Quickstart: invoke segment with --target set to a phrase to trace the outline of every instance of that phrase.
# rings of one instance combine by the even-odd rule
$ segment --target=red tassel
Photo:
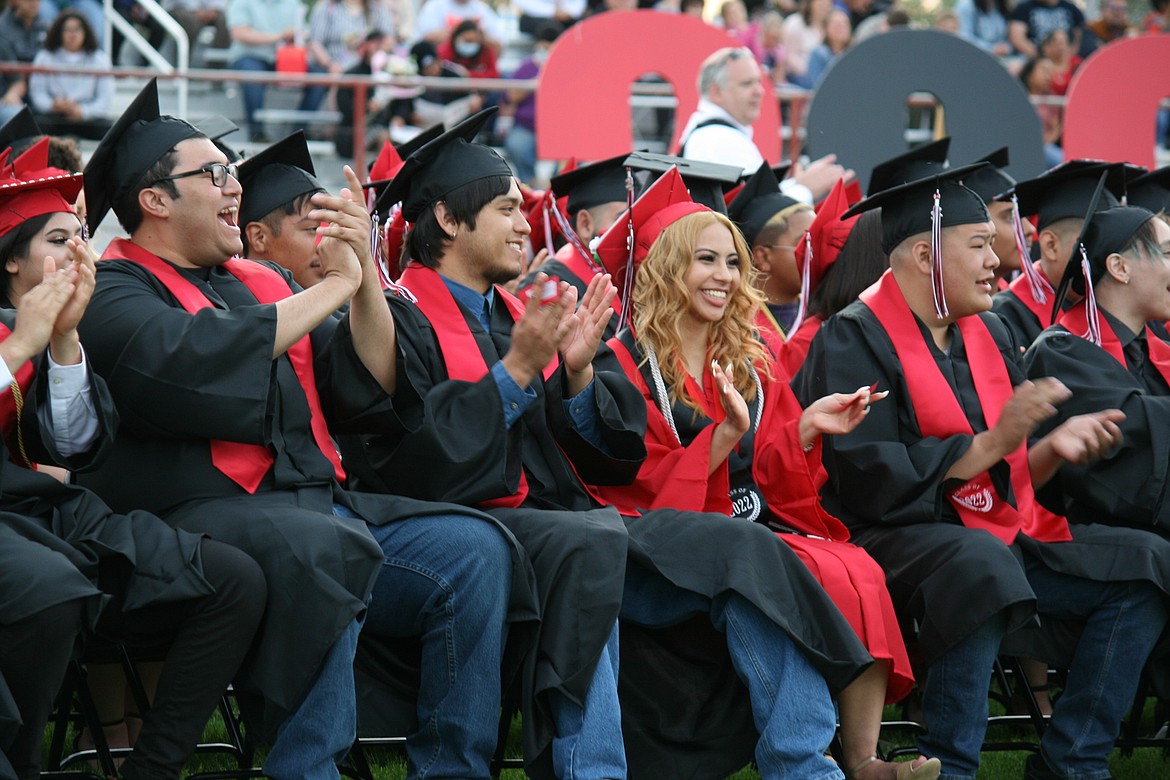
[[[633,217],[633,209],[635,185],[631,168],[626,167],[627,226],[627,244],[628,252],[620,299],[622,304],[622,308],[617,326],[617,331],[621,331],[628,325],[632,308],[630,301],[634,279],[635,229]]]
[[[936,317],[941,320],[949,318],[949,311],[945,298],[941,252],[941,192],[936,188],[931,215],[931,280]]]
[[[798,311],[789,332],[796,334],[806,316],[809,302],[811,282],[811,268],[813,260],[812,234],[807,230],[803,237],[805,248],[801,278],[801,290]]]
[[[555,219],[561,232],[567,240],[585,260],[595,275],[605,272],[602,266],[595,260],[592,252],[582,242],[559,208],[555,207],[555,194],[553,194],[551,213]],[[547,219],[548,214],[546,211],[546,225],[548,224]]]
[[[1035,267],[1031,260],[1023,228],[1023,222],[1019,211],[1017,198],[1013,193],[1012,200],[1012,207],[1013,231],[1018,253],[1020,258],[1021,269],[1027,280],[1033,297],[1038,303],[1043,304],[1047,303],[1049,295],[1054,295],[1055,293],[1050,283]]]
[[[1081,267],[1085,285],[1084,305],[1086,306],[1086,318],[1088,326],[1087,333],[1082,336],[1098,346],[1101,346],[1101,332],[1099,312],[1095,299],[1095,295],[1091,278],[1091,269],[1086,250],[1082,243],[1079,248],[1081,256]]]

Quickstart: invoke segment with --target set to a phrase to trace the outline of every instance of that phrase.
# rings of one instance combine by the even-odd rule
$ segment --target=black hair
[[[143,175],[137,184],[111,200],[111,208],[128,234],[133,234],[142,223],[144,216],[138,201],[138,195],[142,190],[155,185],[173,199],[180,198],[178,188],[172,180],[159,181],[172,174],[177,162],[177,148],[172,148],[156,161]]]
[[[480,33],[482,39],[483,35],[483,31],[478,22],[474,19],[465,19],[457,24],[453,29],[450,35],[450,40],[453,44],[456,39],[461,35],[467,32],[474,31]]]
[[[469,230],[475,230],[477,213],[496,198],[508,194],[514,180],[508,175],[498,175],[470,182],[455,189],[441,199],[447,210],[457,223]],[[439,223],[432,206],[424,208],[418,220],[406,235],[401,263],[404,268],[408,260],[416,261],[429,268],[436,268],[452,240]]]
[[[27,259],[32,239],[40,233],[54,213],[47,213],[29,218],[0,238],[0,267],[5,266],[10,258],[23,258]],[[0,297],[7,297],[11,275],[4,269],[0,274]]]
[[[286,217],[301,214],[305,204],[317,193],[326,191],[323,189],[319,189],[304,193],[276,207],[266,215],[255,221],[265,225],[274,236],[280,236],[282,229],[282,223]],[[251,251],[247,236],[246,225],[241,225],[241,237],[243,244],[242,256],[246,258],[250,257]]]
[[[887,256],[882,250],[881,208],[863,213],[853,227],[837,259],[826,272],[812,294],[809,306],[809,312],[827,319],[854,302],[862,292],[880,278],[889,264]]]
[[[1006,19],[1010,19],[1010,10],[1008,6],[1007,0],[976,0],[976,6],[984,13],[990,13],[994,10]]]
[[[63,45],[64,26],[71,18],[81,23],[84,33],[84,41],[81,49],[88,53],[92,53],[99,48],[97,38],[91,25],[84,15],[73,9],[67,9],[60,13],[52,23],[45,36],[43,47],[50,52],[57,52]]]
[[[1024,87],[1025,91],[1030,91],[1030,79],[1034,71],[1042,57],[1035,57],[1026,61],[1019,72],[1018,77]]]
[[[1162,249],[1157,236],[1157,218],[1151,218],[1142,224],[1119,253],[1142,253],[1152,260],[1159,260],[1163,259]]]

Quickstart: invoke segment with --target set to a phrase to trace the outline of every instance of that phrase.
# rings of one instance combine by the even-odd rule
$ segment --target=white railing
[[[132,22],[115,10],[112,0],[103,0],[105,25],[105,41],[112,41],[112,29],[116,28],[125,38],[146,60],[150,66],[165,74],[186,74],[189,68],[190,56],[190,42],[186,30],[155,0],[137,0],[139,6],[160,25],[163,30],[176,43],[176,62],[174,66],[140,34]],[[188,100],[188,79],[176,79],[178,107],[178,116],[187,116]],[[118,52],[110,51],[111,62],[117,62]]]

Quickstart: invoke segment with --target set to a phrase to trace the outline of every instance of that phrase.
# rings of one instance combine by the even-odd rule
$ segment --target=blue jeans
[[[980,751],[986,729],[988,713],[988,691],[993,665],[1007,627],[1007,616],[1001,613],[986,621],[980,628],[942,655],[929,667],[923,687],[923,716],[928,731],[917,741],[921,754],[941,759],[943,770],[940,780],[973,780],[979,765]]]
[[[264,129],[255,119],[255,112],[263,107],[266,85],[259,83],[241,83],[241,89],[244,105],[244,110],[249,132],[253,134],[259,133]],[[304,86],[299,110],[315,111],[320,105],[328,91],[326,86]],[[255,57],[244,56],[232,64],[233,69],[252,72],[272,72],[275,68],[275,64]],[[309,73],[324,73],[325,71],[310,61]]]
[[[825,780],[844,777],[838,766],[823,755],[835,733],[836,719],[827,683],[787,635],[744,597],[734,593],[713,600],[679,588],[662,577],[635,565],[628,566],[621,614],[622,620],[649,627],[668,627],[694,614],[709,613],[714,627],[725,635],[732,664],[749,691],[755,725],[761,736],[756,749],[756,766],[764,779],[795,778],[802,780]]]
[[[434,515],[369,527],[385,554],[384,564],[374,587],[365,629],[371,633],[395,637],[420,636],[422,641],[421,681],[417,706],[418,731],[407,738],[409,776],[419,778],[489,778],[489,764],[495,748],[500,710],[501,684],[500,666],[506,631],[505,623],[512,572],[511,551],[501,532],[488,521],[461,515]]]
[[[516,177],[525,183],[530,183],[535,175],[536,151],[536,139],[533,131],[519,124],[513,124],[504,140],[504,147],[512,164]]]
[[[602,780],[606,778],[625,778],[627,768],[620,726],[621,718],[617,687],[619,660],[618,626],[616,622],[600,658],[583,705],[576,703],[561,695],[554,696],[552,702],[556,733],[552,743],[552,756],[555,775],[562,780]]]
[[[309,691],[294,713],[281,724],[263,767],[265,776],[279,780],[331,780],[340,776],[336,764],[346,756],[356,737],[356,696],[353,673],[353,665],[361,622],[354,619],[327,653]]]
[[[1102,780],[1111,777],[1107,763],[1122,720],[1134,700],[1142,669],[1168,618],[1164,595],[1146,582],[1100,583],[1057,573],[1029,559],[1026,572],[1037,596],[1040,613],[1059,618],[1085,618],[1086,623],[1068,671],[1067,684],[1061,697],[1056,701],[1051,721],[1041,743],[1041,753],[1049,767],[1068,780]]]

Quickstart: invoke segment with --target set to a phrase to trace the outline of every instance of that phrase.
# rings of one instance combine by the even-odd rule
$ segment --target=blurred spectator
[[[402,144],[424,129],[438,123],[450,126],[479,110],[483,104],[482,96],[475,94],[463,94],[457,91],[428,88],[418,90],[417,95],[396,97],[389,103],[391,141]],[[410,55],[415,64],[418,75],[436,78],[465,78],[469,75],[464,69],[439,57],[435,45],[422,39],[411,48]]]
[[[165,6],[169,13],[183,28],[187,35],[193,50],[200,33],[206,26],[214,29],[214,35],[209,44],[211,48],[222,49],[229,47],[231,42],[224,11],[228,0],[171,0]]]
[[[778,11],[773,10],[765,13],[760,19],[756,36],[749,46],[759,62],[774,83],[782,83],[786,80],[785,51],[783,40],[783,18]]]
[[[788,82],[807,89],[811,89],[812,83],[807,74],[809,57],[814,50],[823,43],[825,22],[833,5],[831,0],[800,0],[799,10],[785,19],[784,25],[785,70]]]
[[[159,21],[152,16],[135,0],[113,0],[114,10],[133,25],[150,46],[156,50],[160,50],[169,37]],[[111,60],[121,65],[136,66],[144,62],[140,52],[131,44],[127,43],[124,35],[115,28],[112,33],[111,45],[109,49]]]
[[[1125,0],[1106,0],[1102,8],[1102,16],[1087,25],[1087,29],[1095,36],[1101,44],[1108,43],[1117,39],[1131,36],[1137,34],[1137,27],[1130,22],[1128,14],[1128,7]]]
[[[983,49],[999,57],[1006,57],[1012,54],[1012,48],[1008,38],[1009,13],[1007,0],[957,0],[954,9],[959,19],[959,35]]]
[[[932,28],[953,35],[959,35],[959,19],[957,14],[954,10],[948,9],[942,9],[935,15]]]
[[[504,144],[516,176],[523,182],[531,184],[535,176],[536,148],[535,131],[536,93],[518,90],[508,92],[505,97],[505,108],[512,116],[512,123],[505,137]],[[557,22],[545,21],[537,28],[535,36],[535,47],[531,56],[523,61],[511,78],[522,79],[536,78],[542,69],[552,45],[563,29]]]
[[[354,143],[355,112],[354,108],[355,90],[349,87],[338,87],[336,95],[337,107],[342,116],[342,120],[333,137],[338,156],[353,157]],[[345,72],[349,75],[372,75],[378,68],[375,62],[383,56],[391,41],[391,37],[379,30],[372,30],[363,39],[357,49],[358,61]],[[367,102],[366,127],[366,149],[380,149],[389,136],[385,126],[389,121],[389,115],[382,116],[382,106],[376,95],[370,95]]]
[[[852,43],[852,30],[850,26],[848,13],[835,6],[827,17],[824,43],[820,46],[810,55],[807,75],[814,88],[824,73],[849,47]]]
[[[35,73],[29,77],[29,102],[41,130],[48,135],[72,135],[99,141],[113,123],[108,117],[113,90],[113,77],[62,73]],[[33,60],[35,65],[98,68],[107,71],[111,68],[109,57],[100,47],[86,16],[78,10],[66,10],[58,16],[49,29],[42,49]]]
[[[1151,9],[1143,18],[1141,25],[1141,30],[1147,33],[1156,33],[1168,31],[1168,24],[1167,7],[1170,2],[1170,0],[1151,0]]]
[[[47,28],[59,15],[61,11],[69,9],[80,11],[86,18],[94,32],[100,49],[104,47],[104,7],[101,0],[41,0],[39,15]]]
[[[892,4],[892,0],[843,0],[845,10],[849,11],[851,24],[856,39],[859,26],[866,20],[873,16],[885,13]]]
[[[883,11],[872,14],[854,26],[853,43],[859,43],[869,38],[896,28],[908,26],[910,21],[908,13],[902,8],[895,5],[890,5]]]
[[[750,42],[754,41],[756,33],[756,26],[750,23],[746,6],[741,0],[725,0],[720,7],[719,23],[722,29],[735,39],[742,45],[750,47]]]
[[[703,0],[679,0],[679,12],[685,15],[689,15],[701,19],[703,16],[704,4]]]
[[[1040,45],[1040,55],[1051,63],[1051,75],[1049,87],[1049,93],[1056,95],[1065,95],[1073,74],[1082,61],[1081,57],[1074,54],[1070,46],[1067,34],[1062,29],[1056,29],[1043,39]]]
[[[554,21],[561,25],[562,29],[583,17],[587,7],[586,0],[513,0],[512,5],[520,14],[518,26],[521,33],[536,37],[543,22]]]
[[[1082,29],[1085,24],[1085,17],[1079,8],[1068,0],[1023,0],[1014,9],[1009,25],[1009,40],[1015,49],[1026,57],[1033,58],[1039,55],[1038,45],[1053,31],[1059,29],[1067,34],[1073,51],[1079,50]]]
[[[1060,145],[1062,133],[1062,110],[1060,106],[1049,103],[1039,103],[1035,107],[1041,121],[1046,163],[1046,167],[1054,167],[1063,160],[1063,152]],[[1053,64],[1042,56],[1027,61],[1021,69],[1019,76],[1030,96],[1050,96],[1053,73]]]
[[[440,58],[463,68],[471,78],[500,78],[500,72],[498,68],[496,51],[486,44],[485,34],[477,21],[470,19],[462,21],[454,27],[448,39],[438,46],[438,54]]]
[[[453,29],[462,21],[469,19],[477,21],[488,46],[498,51],[501,47],[504,37],[502,21],[490,5],[482,0],[425,0],[418,12],[416,23],[416,35],[437,45],[448,39]]]
[[[12,62],[32,63],[42,45],[48,25],[39,15],[41,0],[9,0],[7,8],[0,15],[0,60]],[[4,93],[0,101],[0,120],[6,121],[14,116],[23,107],[27,92],[27,83],[23,77],[11,74],[4,77]]]
[[[310,14],[308,40],[314,59],[327,71],[333,73],[345,72],[356,65],[360,59],[359,50],[368,32],[376,31],[393,36],[395,32],[390,7],[385,0],[317,0]]]
[[[281,45],[293,45],[301,38],[304,19],[304,7],[299,0],[229,0],[226,16],[233,43],[233,69],[254,72],[275,71],[277,47]],[[259,83],[243,83],[241,87],[246,121],[251,138],[255,142],[268,142],[269,140],[255,114],[263,106],[266,86]],[[304,88],[299,110],[313,111],[318,108],[328,89],[322,86],[310,86]],[[308,66],[310,72],[323,73],[321,66],[310,58]]]

